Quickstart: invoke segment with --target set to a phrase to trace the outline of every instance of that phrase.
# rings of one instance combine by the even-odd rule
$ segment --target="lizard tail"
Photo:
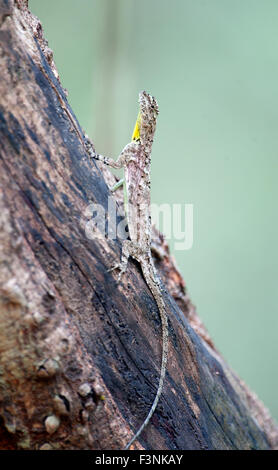
[[[162,295],[162,291],[160,286],[160,282],[156,273],[152,257],[146,265],[141,265],[143,273],[145,280],[153,295],[157,304],[159,311],[161,320],[162,328],[162,358],[159,382],[155,398],[148,414],[144,421],[136,433],[128,443],[125,448],[127,451],[131,445],[139,436],[149,422],[156,408],[162,392],[166,370],[167,361],[168,353],[168,322],[166,310],[164,302]]]

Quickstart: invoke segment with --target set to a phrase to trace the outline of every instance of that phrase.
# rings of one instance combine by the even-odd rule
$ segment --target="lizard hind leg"
[[[118,282],[120,282],[122,275],[126,272],[129,256],[130,258],[130,245],[132,243],[128,240],[124,240],[122,244],[121,262],[119,263],[118,263],[109,269],[108,272],[110,272],[117,269],[119,270],[118,279],[117,277]]]

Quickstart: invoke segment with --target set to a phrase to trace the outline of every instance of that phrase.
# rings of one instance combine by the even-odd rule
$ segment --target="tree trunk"
[[[155,302],[144,280],[139,266],[134,261],[129,262],[128,273],[118,286],[115,274],[106,271],[120,256],[121,242],[105,237],[86,237],[85,228],[94,203],[106,208],[110,192],[106,183],[114,179],[110,172],[90,161],[85,149],[83,132],[69,106],[39,22],[28,10],[27,0],[0,0],[0,206],[0,261],[0,368],[1,372],[0,405],[0,449],[122,449],[143,421],[149,410],[157,389],[161,358],[161,327]],[[268,449],[277,447],[277,429],[264,407],[229,368],[215,349],[186,294],[183,281],[175,266],[163,237],[154,230],[155,262],[166,287],[164,294],[170,324],[170,350],[164,391],[153,418],[133,448],[158,449]]]

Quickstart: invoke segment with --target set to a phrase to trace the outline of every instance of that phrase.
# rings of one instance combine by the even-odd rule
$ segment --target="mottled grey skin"
[[[129,257],[133,257],[140,263],[145,280],[155,299],[159,310],[162,324],[163,345],[160,378],[156,395],[150,411],[141,426],[124,449],[129,449],[130,445],[137,439],[152,417],[162,392],[166,369],[168,350],[168,321],[160,283],[151,255],[151,225],[150,202],[150,176],[151,152],[158,111],[157,101],[143,90],[139,95],[140,116],[139,129],[140,138],[127,144],[116,161],[112,159],[90,152],[92,157],[114,168],[124,168],[124,177],[126,196],[125,208],[127,217],[130,240],[123,240],[121,262],[112,268],[120,270],[118,277],[119,281],[126,269]]]

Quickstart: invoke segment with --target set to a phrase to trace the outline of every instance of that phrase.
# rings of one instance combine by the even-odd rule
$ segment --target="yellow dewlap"
[[[135,125],[134,130],[132,136],[132,141],[136,141],[140,140],[140,127],[141,115],[139,111],[138,116]]]

